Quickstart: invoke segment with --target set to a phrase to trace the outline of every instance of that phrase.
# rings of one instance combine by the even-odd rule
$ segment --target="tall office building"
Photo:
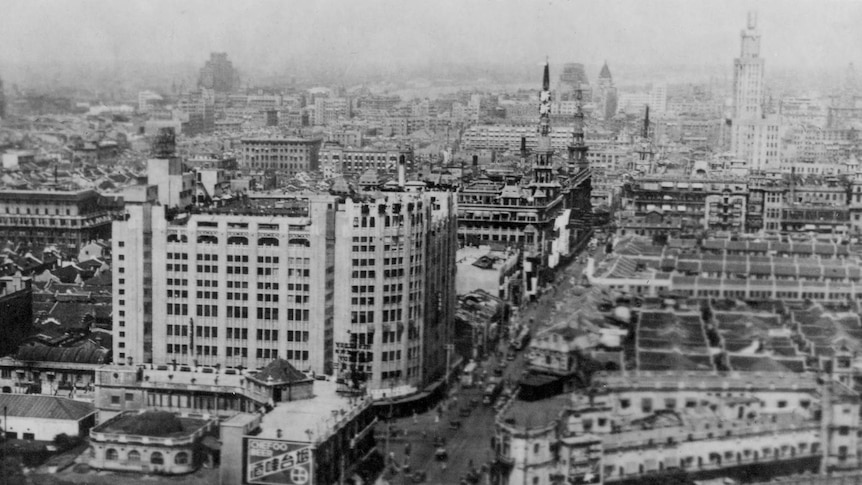
[[[587,99],[591,98],[591,91],[588,78],[583,64],[579,63],[565,63],[559,78],[558,96],[560,101],[565,101],[574,100],[576,92],[580,90],[583,97]]]
[[[599,74],[597,90],[598,94],[597,105],[598,103],[597,115],[606,120],[613,118],[616,113],[618,100],[617,95],[617,89],[614,84],[607,62],[605,62]]]
[[[384,192],[346,198],[327,194],[262,196],[237,200],[231,205],[200,210],[185,217],[168,220],[154,193],[139,204],[127,204],[127,217],[114,225],[115,300],[115,354],[121,364],[151,363],[256,368],[282,357],[301,370],[343,377],[346,384],[365,388],[374,395],[409,394],[442,376],[446,364],[445,343],[451,342],[454,307],[455,206],[452,194],[427,192]]]
[[[762,107],[764,99],[764,88],[763,84],[764,68],[764,59],[760,57],[760,33],[756,26],[757,18],[755,12],[748,12],[747,27],[740,32],[741,42],[741,48],[740,57],[734,60],[733,119],[759,119],[762,115]]]
[[[764,116],[763,110],[764,96],[764,61],[760,56],[760,34],[757,29],[755,13],[749,12],[748,17],[747,28],[741,31],[741,55],[734,61],[733,114],[731,129],[731,150],[738,159],[742,160],[750,171],[761,171],[778,170],[780,166],[780,122],[778,116]]]
[[[2,79],[0,79],[0,119],[5,119],[6,115],[6,104],[4,88]]]
[[[240,81],[238,72],[228,58],[226,53],[211,53],[211,57],[200,70],[198,86],[202,88],[210,89],[220,93],[229,93],[234,91],[239,88]]]

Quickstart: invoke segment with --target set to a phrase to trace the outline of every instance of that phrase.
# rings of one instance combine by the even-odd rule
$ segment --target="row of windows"
[[[183,304],[167,303],[167,315],[188,315],[188,304]]]
[[[179,452],[174,458],[174,463],[178,465],[184,465],[189,464],[189,454],[185,452]],[[164,457],[162,453],[157,451],[150,454],[150,463],[156,465],[164,465]],[[128,452],[126,460],[130,462],[141,462],[141,453],[135,449]],[[119,452],[113,448],[109,448],[106,452],[106,460],[111,461],[119,461]]]
[[[248,349],[245,347],[226,347],[226,357],[248,357]]]

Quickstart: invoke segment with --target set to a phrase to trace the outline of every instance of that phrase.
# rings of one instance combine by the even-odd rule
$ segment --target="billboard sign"
[[[308,443],[270,439],[246,437],[244,449],[245,453],[245,484],[286,485],[313,485],[312,446]]]

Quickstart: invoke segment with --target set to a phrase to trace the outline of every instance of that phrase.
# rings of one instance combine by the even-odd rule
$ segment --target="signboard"
[[[308,443],[269,439],[247,438],[245,440],[245,483],[250,484],[285,485],[313,485],[312,447]]]

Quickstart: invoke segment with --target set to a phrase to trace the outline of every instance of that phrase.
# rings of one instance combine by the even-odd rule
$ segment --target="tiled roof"
[[[262,382],[268,382],[268,378],[272,377],[272,384],[299,382],[309,380],[309,377],[292,366],[287,360],[281,359],[277,359],[271,362],[260,371],[254,375],[255,379]]]
[[[0,405],[8,416],[42,419],[79,420],[97,411],[92,404],[59,397],[16,394],[0,394]]]

